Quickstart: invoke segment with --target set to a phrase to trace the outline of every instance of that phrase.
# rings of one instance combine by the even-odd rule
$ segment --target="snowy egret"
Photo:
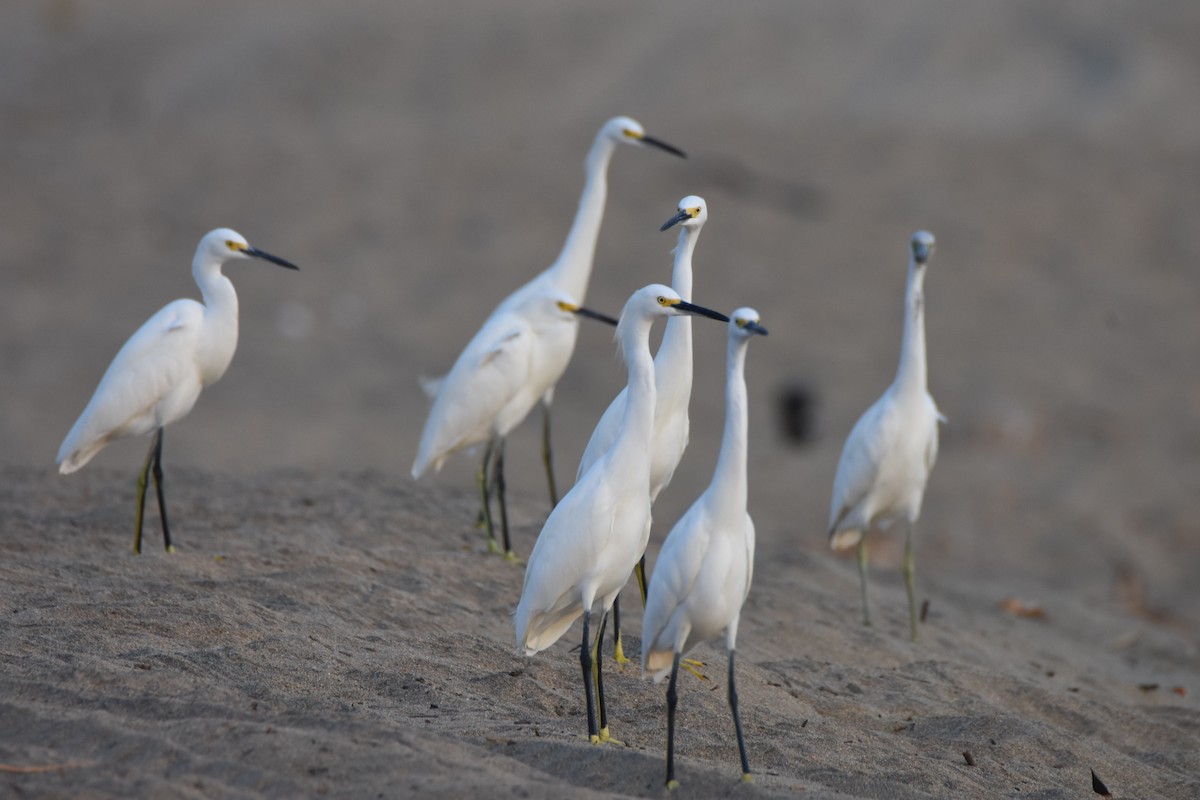
[[[643,625],[642,668],[660,682],[669,673],[668,703],[667,786],[674,789],[674,727],[677,698],[676,681],[681,659],[691,648],[725,630],[728,655],[728,699],[733,716],[744,781],[751,778],[739,716],[734,674],[735,646],[740,611],[751,584],[756,531],[747,509],[747,467],[748,411],[744,368],[748,343],[753,335],[767,335],[756,310],[741,307],[730,316],[727,352],[726,415],[723,438],[712,483],[671,529],[659,554],[650,583]]]
[[[56,458],[61,474],[69,474],[81,468],[110,442],[121,438],[153,433],[153,440],[138,481],[134,553],[140,553],[148,473],[153,472],[166,550],[173,551],[164,499],[161,462],[164,427],[188,414],[203,388],[223,376],[235,352],[238,335],[238,299],[232,282],[221,271],[228,260],[255,257],[296,271],[292,263],[250,246],[240,234],[228,228],[217,228],[201,238],[192,263],[193,278],[201,290],[203,302],[179,298],[158,311],[129,338],[108,367],[92,397],[64,440]]]
[[[649,350],[649,333],[654,319],[684,313],[698,314],[725,321],[724,315],[682,300],[677,292],[663,285],[653,284],[635,292],[624,307],[616,333],[628,369],[628,393],[624,417],[615,441],[551,511],[528,560],[521,599],[515,614],[516,645],[529,656],[552,646],[569,628],[577,617],[583,615],[583,646],[580,657],[586,694],[588,732],[592,743],[609,739],[599,652],[597,647],[595,678],[600,714],[598,727],[592,691],[593,674],[589,629],[593,612],[601,611],[601,637],[609,608],[644,551],[650,527],[649,469],[655,394],[653,364]]]
[[[552,290],[526,296],[520,304],[492,316],[459,357],[450,373],[443,380],[421,440],[420,453],[442,453],[434,467],[466,442],[488,442],[478,478],[482,502],[490,520],[488,467],[495,474],[497,493],[503,498],[504,437],[492,435],[495,430],[507,431],[519,423],[546,390],[550,372],[568,361],[578,316],[604,317],[581,307],[562,291]],[[509,538],[505,503],[500,503],[504,551],[510,558],[514,557]],[[499,550],[489,525],[489,548]]]
[[[659,494],[670,482],[687,446],[689,434],[688,408],[692,389],[693,368],[691,320],[687,315],[669,319],[658,351],[654,359],[656,398],[650,477],[650,495],[652,505]],[[700,232],[709,217],[704,199],[693,195],[679,200],[676,213],[659,228],[664,232],[679,223],[680,228],[673,266],[672,287],[686,302],[691,300],[693,282],[692,257]],[[576,480],[611,446],[624,415],[626,392],[624,388],[607,408],[589,440],[577,472]],[[619,663],[627,663],[620,640],[619,597],[613,607],[614,659]],[[643,558],[635,568],[643,605],[647,596]]]
[[[835,477],[830,513],[829,534],[831,547],[838,551],[857,545],[864,625],[870,625],[867,584],[867,533],[873,526],[902,520],[907,528],[903,568],[908,599],[912,640],[917,639],[917,617],[914,593],[915,566],[912,548],[915,523],[920,513],[925,487],[938,451],[938,422],[944,420],[927,388],[927,375],[923,288],[926,266],[936,244],[932,233],[920,230],[911,237],[900,360],[895,379],[879,399],[858,419],[844,446]]]
[[[526,372],[523,385],[504,381],[511,394],[486,404],[491,414],[481,417],[470,416],[459,408],[460,404],[476,405],[460,394],[469,383],[446,380],[427,382],[427,388],[435,397],[411,474],[418,479],[431,465],[436,470],[453,453],[482,444],[486,445],[478,476],[483,504],[482,513],[491,550],[496,546],[489,499],[492,485],[496,485],[501,512],[506,555],[515,558],[509,546],[503,490],[503,459],[494,457],[503,451],[504,439],[528,414],[539,401],[543,407],[543,458],[552,506],[557,503],[550,439],[550,411],[555,385],[565,370],[574,349],[577,323],[557,332],[553,340],[538,336],[531,338],[530,360],[535,367]],[[607,168],[617,147],[622,144],[649,146],[683,157],[682,151],[646,134],[640,124],[629,117],[614,117],[599,129],[585,163],[585,182],[575,217],[560,255],[552,265],[501,301],[462,353],[449,374],[462,373],[460,362],[470,359],[524,313],[533,308],[529,298],[564,293],[580,306],[584,303],[607,194]],[[489,480],[489,470],[496,476]]]

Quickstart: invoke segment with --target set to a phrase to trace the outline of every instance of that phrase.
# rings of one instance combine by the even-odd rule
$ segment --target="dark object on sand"
[[[782,432],[786,440],[797,446],[809,443],[814,438],[816,397],[815,392],[809,387],[799,382],[780,389],[777,396]]]

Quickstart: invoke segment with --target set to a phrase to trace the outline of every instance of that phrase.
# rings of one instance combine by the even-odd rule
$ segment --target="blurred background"
[[[657,232],[684,194],[705,196],[711,214],[695,253],[695,301],[724,310],[754,305],[772,334],[750,351],[752,509],[762,541],[824,556],[829,495],[840,447],[856,418],[890,383],[897,363],[908,236],[926,227],[940,243],[926,282],[931,391],[949,420],[919,526],[918,560],[963,577],[1010,569],[1040,581],[1077,583],[1081,593],[1194,629],[1200,612],[1200,209],[1200,6],[1192,2],[686,2],[565,4],[548,0],[437,2],[191,2],[32,0],[0,6],[0,463],[50,470],[58,446],[122,342],[156,309],[177,296],[199,296],[188,269],[199,236],[220,225],[301,266],[298,275],[243,261],[227,268],[241,296],[241,343],[230,370],[167,435],[166,464],[249,474],[271,467],[320,471],[375,469],[406,482],[428,406],[416,379],[444,373],[497,301],[557,256],[582,188],[584,155],[603,120],[624,113],[690,154],[686,161],[631,147],[617,151],[587,304],[614,314],[637,286],[669,280],[675,234]],[[656,541],[710,479],[723,419],[724,329],[697,322],[691,449],[656,509]],[[554,407],[557,476],[568,487],[592,427],[624,378],[608,329],[586,326]],[[510,439],[508,463],[521,551],[527,552],[545,513],[538,424],[531,420]],[[85,470],[118,469],[133,478],[147,442],[113,444]],[[459,456],[431,481],[472,492],[475,456]],[[808,397],[808,430],[792,436],[784,410],[792,396]],[[874,563],[887,570],[900,553],[885,540]]]

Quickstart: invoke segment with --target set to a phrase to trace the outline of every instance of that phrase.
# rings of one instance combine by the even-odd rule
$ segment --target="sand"
[[[752,513],[759,532],[757,571],[739,633],[739,687],[755,786],[740,785],[719,645],[701,649],[709,681],[681,680],[679,796],[1090,798],[1093,768],[1117,797],[1200,798],[1200,314],[1200,173],[1194,96],[1200,16],[1194,4],[992,3],[643,4],[295,2],[77,3],[14,3],[0,11],[0,220],[0,353],[5,373],[0,436],[0,795],[61,797],[660,796],[665,738],[664,691],[629,669],[608,679],[616,747],[586,744],[574,631],[534,660],[513,654],[511,619],[522,571],[482,552],[469,456],[417,484],[408,477],[426,407],[416,377],[442,373],[497,299],[554,259],[575,206],[586,146],[605,117],[629,113],[691,158],[624,150],[615,158],[588,305],[611,312],[640,284],[669,279],[671,235],[656,232],[684,194],[704,195],[711,214],[696,251],[695,301],[726,310],[753,305],[772,334],[750,351]],[[134,475],[147,443],[118,442],[70,479],[53,473],[53,453],[124,337],[167,299],[196,294],[186,267],[199,236],[221,224],[302,267],[298,275],[244,264],[230,269],[242,302],[240,348],[228,373],[166,437],[165,464],[178,553],[130,555]],[[918,531],[918,594],[930,604],[920,643],[908,642],[898,539],[883,532],[872,541],[876,626],[861,627],[855,565],[825,547],[826,508],[842,439],[895,371],[907,238],[924,227],[940,241],[926,282],[931,390],[949,419]],[[558,471],[564,485],[622,374],[608,331],[587,327],[554,404]],[[697,325],[692,446],[657,508],[655,542],[709,481],[722,413],[723,330]],[[527,554],[547,513],[534,423],[514,434],[508,452],[516,549]],[[813,438],[800,444],[784,435],[779,398],[798,385],[815,396]],[[640,619],[626,621],[635,652]]]

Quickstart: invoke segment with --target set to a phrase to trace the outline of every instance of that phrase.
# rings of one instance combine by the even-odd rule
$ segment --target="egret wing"
[[[656,672],[660,667],[654,654],[666,654],[666,664],[669,666],[675,643],[673,625],[677,611],[686,601],[696,583],[708,550],[710,536],[709,519],[701,503],[697,501],[679,520],[668,535],[659,554],[651,577],[643,623],[643,665],[648,672]]]
[[[835,478],[830,512],[829,527],[831,534],[838,529],[850,512],[867,494],[876,480],[880,466],[889,446],[891,421],[886,413],[886,405],[882,397],[859,418],[847,439],[840,458]]]
[[[413,472],[419,476],[430,463],[438,467],[450,454],[488,440],[496,416],[524,386],[531,365],[533,338],[530,326],[517,315],[506,315],[492,320],[479,331],[459,357],[450,372],[441,382],[423,434],[419,453]]]
[[[528,559],[523,589],[516,615],[517,645],[529,655],[553,644],[583,612],[583,591],[587,582],[594,579],[600,550],[612,534],[616,505],[619,499],[603,480],[602,471],[590,470],[583,480],[572,488],[553,509],[542,530]]]
[[[191,300],[178,300],[164,307],[139,328],[122,347],[107,369],[91,399],[62,444],[58,456],[60,470],[65,474],[79,469],[110,441],[127,436],[144,434],[185,414],[194,402],[202,385],[194,354],[204,312],[201,305]],[[159,405],[167,398],[176,399],[169,413]]]

